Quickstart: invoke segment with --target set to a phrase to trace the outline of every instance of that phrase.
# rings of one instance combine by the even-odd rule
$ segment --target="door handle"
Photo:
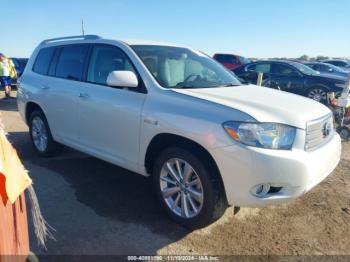
[[[148,117],[144,119],[144,122],[148,124],[155,125],[157,126],[158,125],[158,121],[152,118],[148,118]]]
[[[79,93],[78,97],[81,98],[87,98],[90,96],[86,93]]]
[[[50,88],[46,85],[42,85],[41,88],[42,90],[46,90]]]

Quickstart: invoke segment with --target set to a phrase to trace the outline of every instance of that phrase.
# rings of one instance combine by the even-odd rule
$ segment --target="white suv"
[[[340,160],[341,148],[340,138],[334,131],[332,114],[328,108],[310,99],[281,91],[250,85],[242,85],[233,74],[205,54],[189,48],[161,43],[138,41],[128,42],[109,40],[90,35],[86,36],[51,39],[44,41],[37,47],[29,61],[21,80],[18,95],[18,105],[20,113],[29,126],[32,142],[38,154],[45,157],[53,155],[59,144],[63,144],[145,176],[151,176],[161,204],[172,219],[186,226],[194,228],[205,226],[220,217],[228,205],[254,207],[289,201],[305,193],[319,183],[332,172]]]

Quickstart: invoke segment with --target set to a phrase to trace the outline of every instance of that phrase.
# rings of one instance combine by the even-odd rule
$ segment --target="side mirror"
[[[131,71],[113,71],[108,75],[107,80],[107,85],[113,87],[131,87],[133,88],[138,86],[138,81],[137,77],[135,73]]]

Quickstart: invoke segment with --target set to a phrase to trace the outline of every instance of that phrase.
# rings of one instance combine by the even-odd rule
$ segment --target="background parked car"
[[[214,54],[213,58],[223,65],[227,68],[231,70],[232,70],[238,67],[251,62],[248,58],[245,57],[232,54]]]
[[[342,77],[347,77],[349,73],[348,71],[342,69],[342,68],[335,66],[331,64],[319,62],[309,62],[304,64],[315,70],[323,74],[330,75],[334,75]]]
[[[320,62],[331,64],[335,66],[339,67],[348,71],[350,71],[350,61],[346,60],[334,59],[330,59],[328,60],[324,60]]]
[[[340,94],[345,84],[345,80],[343,77],[339,77],[327,75],[322,75],[309,67],[297,62],[287,61],[258,61],[260,62],[251,63],[240,67],[234,70],[234,73],[240,78],[250,83],[256,84],[259,71],[263,73],[263,86],[274,88],[308,97],[320,102],[325,103],[326,101],[328,92],[333,92]]]
[[[18,76],[20,77],[22,74],[28,61],[28,59],[26,58],[11,58],[11,59],[13,62],[15,66]]]

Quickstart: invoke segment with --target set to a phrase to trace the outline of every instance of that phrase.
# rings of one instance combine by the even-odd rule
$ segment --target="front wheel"
[[[220,181],[217,174],[210,168],[199,158],[188,150],[180,148],[170,148],[165,150],[160,154],[155,163],[153,177],[155,189],[160,202],[163,207],[169,216],[178,223],[192,229],[206,226],[222,216],[227,206],[222,187],[220,185]]]
[[[327,101],[327,90],[325,88],[321,87],[315,87],[311,89],[310,89],[308,93],[308,97],[318,102],[319,102],[323,103]]]
[[[347,127],[343,126],[338,128],[337,127],[337,132],[338,132],[342,140],[346,140],[350,139],[350,129]]]

